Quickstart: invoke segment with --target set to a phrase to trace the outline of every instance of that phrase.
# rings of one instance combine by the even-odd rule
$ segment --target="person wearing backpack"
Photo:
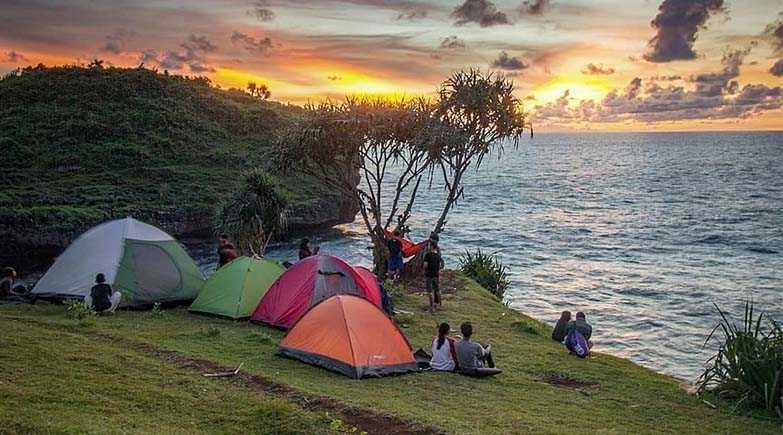
[[[582,311],[576,313],[576,320],[569,321],[566,330],[566,337],[565,341],[566,347],[580,358],[586,358],[589,354],[592,344],[590,340],[592,333],[592,327],[586,320],[586,316]]]
[[[432,344],[430,366],[434,371],[453,371],[458,370],[454,339],[448,336],[450,329],[450,325],[444,322],[439,325],[438,334],[433,340]]]

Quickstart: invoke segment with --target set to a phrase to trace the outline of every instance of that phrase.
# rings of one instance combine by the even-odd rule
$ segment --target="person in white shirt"
[[[432,357],[430,362],[430,366],[433,370],[440,371],[454,371],[456,368],[456,356],[454,344],[454,339],[448,336],[450,329],[450,325],[444,322],[439,325],[438,334],[433,340],[432,345]]]

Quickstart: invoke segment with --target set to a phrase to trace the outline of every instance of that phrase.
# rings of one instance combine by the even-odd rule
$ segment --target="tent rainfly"
[[[407,373],[418,369],[410,344],[394,322],[379,308],[365,299],[352,295],[335,295],[311,308],[291,329],[281,342],[278,354],[337,372],[356,379]]]
[[[224,316],[236,319],[249,317],[258,304],[260,300],[277,278],[285,272],[285,268],[278,263],[267,259],[242,256],[221,267],[207,280],[189,310],[191,311]]]
[[[32,290],[32,294],[44,298],[81,298],[88,295],[94,283],[96,274],[104,273],[107,283],[123,294],[121,306],[143,306],[155,303],[183,302],[193,300],[204,282],[203,276],[197,266],[181,245],[167,233],[153,226],[131,218],[106,222],[92,228],[77,238],[56,260]]]
[[[339,258],[331,255],[320,254],[303,259],[285,271],[264,295],[251,317],[251,321],[264,323],[287,330],[306,313],[312,306],[336,294],[351,294],[365,298],[377,306],[382,307],[382,298],[379,286],[375,278],[368,282],[365,277],[355,268]]]

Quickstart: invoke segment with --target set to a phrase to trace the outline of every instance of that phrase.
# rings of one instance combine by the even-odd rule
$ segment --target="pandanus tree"
[[[286,171],[297,171],[317,178],[326,186],[352,196],[358,202],[361,217],[373,244],[373,254],[376,273],[383,275],[388,254],[385,245],[385,233],[392,225],[403,227],[410,216],[419,186],[431,162],[426,127],[431,120],[432,106],[424,99],[397,101],[362,98],[349,98],[341,103],[326,102],[306,107],[306,112],[301,121],[289,128],[280,141],[278,156],[281,168]],[[388,185],[394,185],[394,192],[388,193]]]
[[[437,156],[433,170],[440,173],[446,195],[443,208],[432,232],[438,234],[442,232],[447,222],[448,213],[464,194],[463,178],[468,169],[480,167],[485,157],[494,152],[499,159],[504,151],[504,144],[510,140],[515,148],[526,127],[524,114],[521,101],[513,94],[514,86],[513,82],[502,75],[493,73],[485,74],[476,69],[455,73],[441,84],[433,115],[434,120],[444,133],[438,141],[432,142],[431,152]]]
[[[273,236],[280,233],[285,229],[287,221],[287,199],[281,192],[272,177],[262,170],[252,169],[245,173],[240,188],[222,204],[218,208],[215,219],[214,229],[217,234],[224,233],[230,236],[237,248],[245,254],[263,256]]]
[[[278,160],[283,171],[296,171],[315,177],[325,185],[355,198],[359,205],[361,216],[372,242],[376,273],[383,277],[388,252],[385,243],[385,231],[394,228],[405,230],[407,222],[414,210],[414,204],[423,178],[428,176],[430,184],[442,178],[445,195],[444,207],[433,229],[433,233],[441,233],[446,223],[446,217],[463,193],[463,176],[469,168],[479,166],[486,155],[493,151],[502,152],[504,140],[512,139],[515,143],[523,132],[524,122],[520,101],[513,95],[513,83],[498,75],[470,70],[456,73],[442,84],[435,101],[420,99],[393,102],[387,100],[350,98],[339,104],[328,102],[306,107],[304,116],[284,133],[279,143]]]

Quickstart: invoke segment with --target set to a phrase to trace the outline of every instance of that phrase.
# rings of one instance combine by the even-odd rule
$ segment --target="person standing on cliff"
[[[429,248],[424,257],[424,267],[426,287],[428,294],[430,306],[430,311],[432,312],[441,306],[441,298],[439,286],[439,277],[440,269],[444,266],[437,240],[431,238],[429,241]]]
[[[386,242],[389,253],[389,257],[387,261],[387,271],[391,276],[393,281],[399,280],[402,271],[404,267],[404,263],[402,250],[403,248],[402,243],[400,240],[401,235],[399,230],[394,230],[394,232],[388,237]]]

